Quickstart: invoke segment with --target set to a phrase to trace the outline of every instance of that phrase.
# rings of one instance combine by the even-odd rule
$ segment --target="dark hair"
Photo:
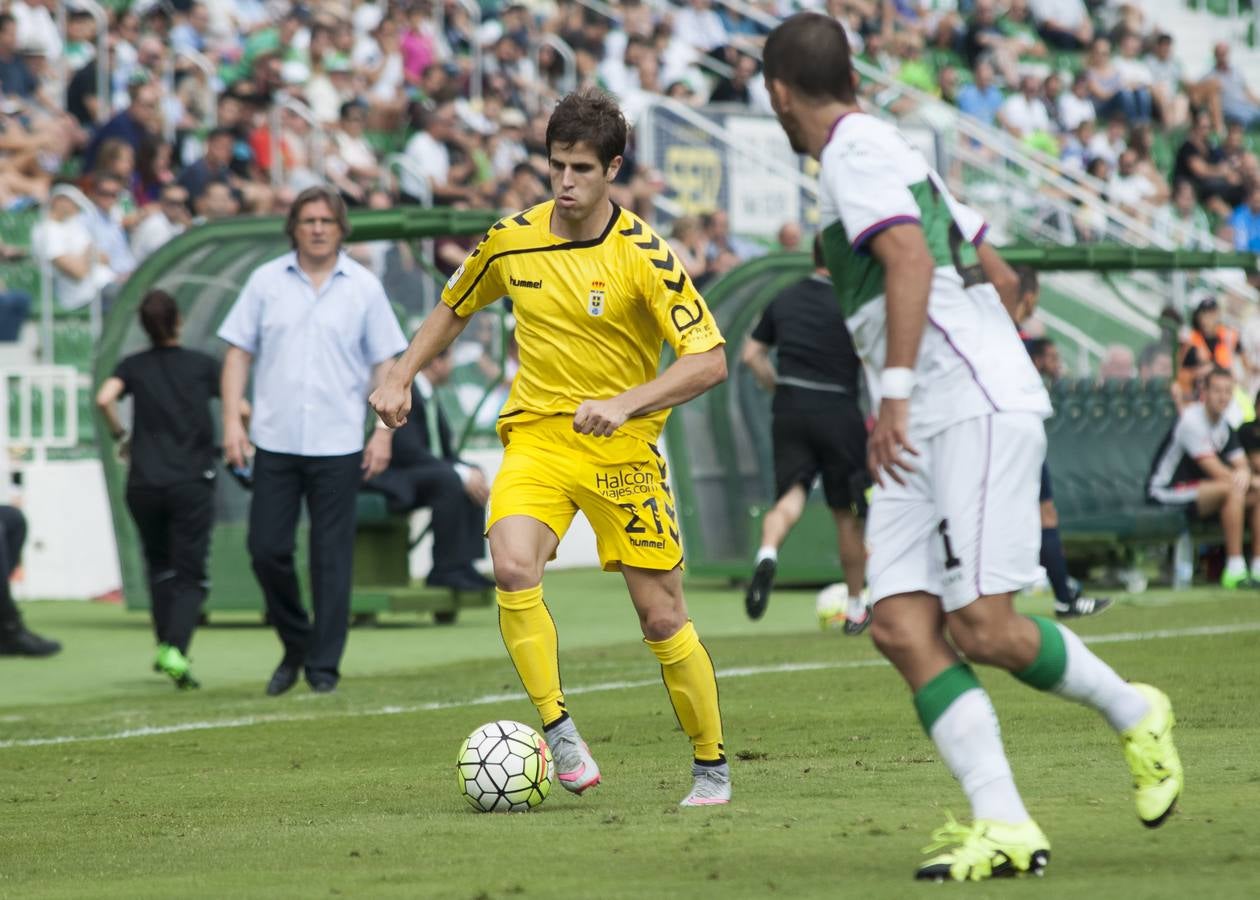
[[[16,20],[12,13],[6,12],[0,12],[0,30],[2,30],[11,24],[16,24]]]
[[[1219,365],[1214,365],[1204,380],[1204,384],[1208,383],[1212,379],[1218,377],[1224,377],[1232,380],[1235,377],[1231,371]]]
[[[855,98],[849,42],[844,29],[836,19],[816,13],[804,12],[791,16],[772,30],[765,43],[763,54],[764,76],[767,84],[776,79],[812,99],[827,99],[854,104]]]
[[[1036,270],[1030,266],[1024,265],[1016,267],[1015,272],[1019,281],[1019,291],[1021,297],[1028,294],[1037,292],[1039,288],[1039,278]]]
[[[167,343],[176,337],[180,319],[178,307],[172,295],[162,289],[152,289],[145,294],[139,306],[139,316],[141,324],[154,346],[160,346]]]
[[[293,201],[286,220],[285,233],[289,238],[293,247],[297,247],[295,236],[299,216],[304,206],[321,201],[327,203],[341,232],[342,242],[350,235],[350,228],[345,201],[337,191],[327,186],[315,185],[302,190]]]
[[[812,247],[813,263],[816,268],[822,268],[826,267],[823,251],[823,244],[821,231],[815,237],[812,243]]]
[[[568,94],[557,105],[551,115],[546,130],[545,141],[548,155],[555,144],[574,145],[581,142],[588,144],[595,152],[605,171],[614,158],[624,155],[628,136],[628,125],[615,100],[609,95],[597,89],[587,88]]]
[[[1054,341],[1050,338],[1042,337],[1040,338],[1034,338],[1026,340],[1026,347],[1031,358],[1038,359],[1044,356],[1048,349],[1054,345]]]

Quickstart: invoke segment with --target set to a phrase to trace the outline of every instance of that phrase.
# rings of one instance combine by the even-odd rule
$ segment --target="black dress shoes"
[[[278,696],[290,690],[296,683],[300,674],[300,665],[294,665],[286,663],[281,663],[274,672],[266,687],[266,694],[270,696]]]

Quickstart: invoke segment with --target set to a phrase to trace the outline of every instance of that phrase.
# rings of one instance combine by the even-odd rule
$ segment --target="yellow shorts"
[[[622,434],[601,438],[574,433],[570,416],[556,416],[503,427],[505,455],[491,490],[486,530],[500,519],[519,514],[541,521],[562,539],[579,508],[586,516],[595,531],[601,567],[606,571],[619,571],[622,564],[649,569],[670,570],[682,563],[683,554],[675,504],[668,482],[667,462],[656,446],[640,438]]]

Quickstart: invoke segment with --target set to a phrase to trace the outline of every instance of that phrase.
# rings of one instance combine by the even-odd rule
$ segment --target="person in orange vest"
[[[1221,323],[1219,307],[1215,298],[1209,296],[1201,300],[1194,311],[1191,330],[1183,348],[1182,364],[1178,374],[1178,381],[1183,390],[1192,396],[1196,384],[1217,366],[1233,372],[1235,354],[1238,344],[1238,333]]]

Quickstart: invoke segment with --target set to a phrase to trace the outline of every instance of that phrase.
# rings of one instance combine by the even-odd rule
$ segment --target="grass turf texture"
[[[1094,648],[1125,676],[1161,685],[1173,697],[1188,785],[1181,811],[1158,832],[1137,823],[1119,743],[1093,712],[1035,693],[992,669],[979,672],[999,712],[1017,783],[1054,848],[1046,879],[939,888],[909,880],[928,836],[950,810],[965,818],[967,804],[917,724],[906,690],[868,642],[817,631],[811,593],[777,592],[764,621],[746,622],[738,590],[689,587],[691,611],[721,673],[723,710],[736,794],[731,807],[680,811],[675,804],[688,787],[689,754],[618,577],[583,572],[549,575],[546,595],[559,625],[565,686],[633,685],[570,693],[570,708],[604,771],[605,783],[580,799],[559,789],[532,814],[484,815],[471,811],[455,789],[454,756],[463,736],[496,717],[537,722],[499,640],[493,609],[468,612],[450,629],[399,618],[352,632],[339,692],[315,696],[302,685],[278,700],[261,694],[279,652],[271,631],[240,622],[201,629],[191,653],[204,690],[181,694],[149,669],[153,653],[144,619],[113,607],[36,603],[25,610],[29,625],[66,642],[66,652],[53,660],[0,659],[0,896],[26,897],[748,897],[904,897],[945,889],[980,897],[1253,897],[1260,894],[1254,847],[1255,810],[1260,803],[1260,717],[1254,704],[1260,681],[1260,594],[1202,591],[1125,597],[1106,616],[1074,624],[1081,634],[1112,637]],[[190,724],[200,730],[34,746],[19,743],[58,737],[79,738]],[[1130,640],[1115,635],[1212,627],[1227,633]],[[794,670],[739,675],[738,669],[789,666]],[[1045,613],[1049,600],[1035,597],[1020,607]]]

